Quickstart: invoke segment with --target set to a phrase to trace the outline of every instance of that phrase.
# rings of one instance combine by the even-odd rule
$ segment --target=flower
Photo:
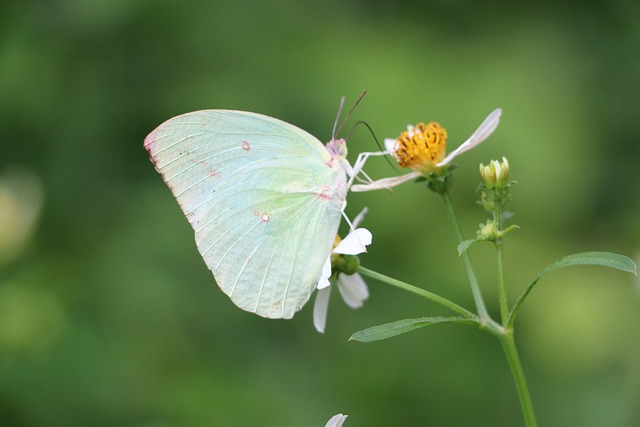
[[[408,167],[414,170],[424,173],[430,172],[437,168],[438,163],[442,162],[445,156],[446,148],[447,132],[439,123],[432,122],[427,125],[420,123],[414,127],[409,126],[407,131],[403,132],[397,139],[385,139],[385,145],[398,162],[400,167]]]
[[[481,163],[479,169],[483,184],[488,188],[494,187],[499,190],[502,190],[509,185],[509,176],[510,172],[509,165],[507,158],[503,157],[502,163],[496,160],[492,160],[487,166]]]
[[[326,427],[341,427],[348,416],[346,415],[341,414],[337,414],[330,419],[325,426]]]
[[[354,220],[351,232],[342,241],[337,235],[334,244],[334,248],[325,262],[317,288],[318,290],[314,304],[313,319],[316,330],[322,334],[325,330],[328,307],[332,283],[337,283],[339,292],[347,305],[354,309],[360,308],[369,295],[367,286],[360,274],[356,272],[359,261],[355,256],[366,251],[366,246],[371,244],[372,236],[369,230],[362,228],[355,228],[366,214],[366,207]]]
[[[501,162],[493,160],[486,166],[481,163],[479,168],[482,185],[482,190],[480,203],[487,212],[493,212],[498,207],[501,212],[510,198],[510,186],[513,182],[509,180],[510,170],[508,161],[504,156]]]
[[[362,161],[356,163],[359,171],[369,156],[385,154],[392,155],[397,161],[399,166],[410,168],[414,171],[401,176],[386,178],[364,184],[351,185],[351,190],[357,192],[393,187],[408,181],[431,174],[442,175],[448,170],[453,159],[477,146],[491,135],[498,125],[502,109],[497,109],[490,113],[487,117],[467,140],[456,149],[445,156],[446,150],[447,131],[435,121],[428,124],[420,123],[415,126],[411,126],[397,138],[385,139],[385,151],[381,153],[363,153]]]

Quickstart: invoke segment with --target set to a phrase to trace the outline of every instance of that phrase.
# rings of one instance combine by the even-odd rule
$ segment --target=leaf
[[[559,259],[549,265],[541,271],[517,300],[510,314],[508,324],[510,328],[512,326],[516,315],[520,307],[532,289],[538,281],[545,273],[564,267],[579,265],[591,265],[607,267],[623,271],[632,273],[637,275],[637,268],[635,263],[629,258],[623,255],[607,252],[584,252],[570,255]]]
[[[349,340],[364,342],[369,342],[381,340],[389,338],[409,332],[424,327],[440,323],[454,323],[474,325],[477,321],[461,317],[426,317],[414,319],[405,319],[364,329],[353,334]]]
[[[501,215],[501,219],[502,221],[506,221],[506,220],[510,219],[516,215],[513,212],[509,211],[503,211]]]
[[[557,268],[575,265],[596,265],[613,268],[623,271],[632,273],[637,275],[637,266],[631,259],[626,256],[608,252],[585,252],[567,256],[558,260],[550,265],[544,270],[549,271]]]
[[[473,244],[479,241],[478,239],[470,239],[462,242],[457,246],[458,254],[460,256]]]

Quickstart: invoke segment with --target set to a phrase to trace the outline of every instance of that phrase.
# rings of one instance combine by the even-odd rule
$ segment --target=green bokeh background
[[[447,128],[451,148],[463,141],[495,106],[503,108],[502,124],[487,143],[460,158],[452,195],[468,237],[485,217],[476,205],[477,163],[508,156],[515,181],[513,209],[521,229],[509,236],[506,252],[507,278],[512,300],[548,262],[573,252],[602,249],[636,257],[640,250],[640,167],[640,49],[639,3],[630,0],[521,3],[460,1],[245,1],[60,0],[47,2],[8,0],[0,12],[0,177],[18,176],[18,193],[37,199],[40,181],[44,203],[32,235],[12,241],[7,233],[39,203],[28,204],[5,223],[0,262],[0,426],[116,426],[139,427],[208,426],[322,426],[336,412],[348,413],[347,426],[514,426],[523,424],[515,389],[497,340],[464,326],[438,326],[379,343],[363,344],[346,341],[353,331],[401,318],[446,314],[440,307],[370,280],[371,298],[359,312],[348,309],[334,292],[326,334],[314,331],[310,303],[291,321],[266,320],[237,309],[217,287],[195,248],[192,230],[142,148],[142,140],[156,125],[177,114],[203,108],[243,109],[281,118],[327,141],[341,95],[350,106],[363,88],[369,91],[350,121],[367,120],[379,138],[397,135],[408,123],[437,120]],[[540,282],[517,321],[517,340],[541,426],[637,426],[640,421],[640,294],[633,275],[586,267],[555,272]],[[472,301],[443,207],[436,196],[411,183],[394,190],[350,195],[348,213],[353,217],[364,205],[370,208],[365,224],[374,234],[374,242],[361,260],[365,266],[421,286],[472,307]],[[488,245],[470,249],[491,312],[497,314],[493,254]],[[349,140],[351,153],[376,150],[373,140],[362,127]],[[372,161],[366,170],[376,178],[396,173],[383,161]],[[8,212],[11,200],[0,198],[0,211]]]

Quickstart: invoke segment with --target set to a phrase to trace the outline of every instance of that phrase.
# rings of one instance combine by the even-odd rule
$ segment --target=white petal
[[[338,414],[331,418],[325,426],[326,427],[341,427],[346,419],[348,415]]]
[[[395,156],[397,139],[395,138],[385,138],[384,140],[384,144],[386,152]]]
[[[364,207],[361,211],[355,218],[352,224],[355,229],[363,220],[364,218],[368,211],[368,207]]]
[[[331,275],[331,253],[327,258],[323,266],[321,276],[318,282],[317,289],[323,289],[329,286],[330,284],[329,278]]]
[[[364,228],[358,228],[347,235],[337,246],[333,251],[334,253],[350,255],[355,255],[366,252],[366,246],[372,243],[372,235],[370,231]]]
[[[494,162],[495,172],[496,178],[500,177],[501,173],[501,166],[499,162],[495,160],[492,162]]]
[[[313,316],[313,320],[314,326],[319,333],[324,333],[325,329],[331,288],[327,286],[326,288],[318,290],[316,294],[316,298],[314,303]]]
[[[347,275],[343,273],[338,275],[338,289],[343,299],[348,306],[354,309],[362,307],[364,301],[368,298],[369,294],[367,286],[362,276],[358,273],[351,275]]]
[[[414,171],[413,172],[400,176],[385,178],[366,184],[360,184],[351,186],[351,191],[356,192],[361,192],[382,189],[390,189],[405,182],[410,181],[420,176],[421,172]]]
[[[468,151],[478,145],[490,136],[497,127],[498,126],[501,113],[501,109],[498,108],[488,115],[475,132],[462,144],[455,150],[447,155],[445,159],[436,165],[439,167],[443,166],[451,162],[455,157]]]

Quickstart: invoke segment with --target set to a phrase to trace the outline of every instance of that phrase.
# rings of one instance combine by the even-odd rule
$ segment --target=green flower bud
[[[483,183],[487,189],[495,188],[498,190],[502,190],[509,186],[509,166],[508,161],[504,156],[501,163],[496,160],[492,160],[487,166],[480,164],[480,174]]]
[[[502,209],[510,198],[510,172],[508,160],[503,156],[502,162],[493,159],[487,166],[481,164],[479,169],[482,183],[482,191],[480,203],[486,211],[493,212],[498,205]]]
[[[510,173],[508,161],[505,156],[502,158],[503,162],[499,163],[495,160],[491,162],[494,163],[495,175],[496,189],[501,190],[509,185],[509,173]]]
[[[355,274],[359,265],[359,259],[356,255],[334,254],[333,253],[331,263],[332,261],[332,271],[343,273],[349,275]],[[333,255],[337,255],[335,259]]]
[[[493,161],[487,166],[481,163],[479,167],[482,183],[488,188],[492,188],[495,184],[495,170],[492,166],[494,161]]]
[[[480,228],[477,232],[477,239],[480,240],[496,241],[501,235],[500,231],[496,222],[489,220],[484,224],[480,224]]]
[[[480,204],[484,207],[482,208],[487,212],[492,212],[494,211],[496,207],[495,200],[487,195],[487,192],[483,190],[481,197],[481,200]]]

